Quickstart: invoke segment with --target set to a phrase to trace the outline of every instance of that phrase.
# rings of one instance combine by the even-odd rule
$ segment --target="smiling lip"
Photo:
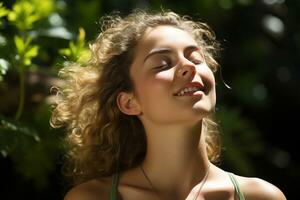
[[[185,85],[179,90],[175,93],[173,94],[176,96],[202,96],[204,91],[204,85],[199,82],[190,82]],[[199,90],[185,93],[182,95],[178,95],[180,92],[187,88],[193,88],[195,87]]]

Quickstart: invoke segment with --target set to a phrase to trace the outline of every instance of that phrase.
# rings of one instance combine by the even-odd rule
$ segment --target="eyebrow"
[[[169,53],[172,51],[168,48],[159,48],[157,49],[152,50],[146,57],[145,57],[143,62],[144,62],[151,56],[157,54]],[[197,46],[195,45],[191,45],[187,47],[183,50],[186,51],[198,51],[201,49]]]

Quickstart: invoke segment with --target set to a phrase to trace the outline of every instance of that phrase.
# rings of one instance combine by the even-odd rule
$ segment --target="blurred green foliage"
[[[44,49],[42,40],[46,40],[43,33],[48,33],[47,36],[56,38],[57,34],[51,34],[53,27],[48,21],[49,17],[55,13],[57,9],[54,0],[39,1],[40,0],[20,0],[11,5],[11,9],[7,8],[1,2],[0,7],[1,26],[5,26],[7,32],[3,31],[0,36],[3,38],[3,45],[0,45],[1,53],[5,49],[5,53],[0,54],[0,86],[1,101],[2,105],[7,104],[8,106],[12,103],[12,109],[5,109],[5,105],[1,107],[0,126],[0,150],[2,157],[13,162],[14,167],[12,172],[22,176],[21,180],[32,182],[37,191],[50,187],[50,174],[57,170],[57,157],[62,150],[62,145],[61,136],[49,127],[51,94],[49,94],[51,85],[41,86],[46,88],[48,91],[34,91],[36,86],[30,84],[30,76],[41,80],[40,84],[47,84],[47,79],[52,83],[56,80],[55,75],[57,70],[52,71],[52,66],[45,66],[50,67],[46,79],[42,80],[41,74],[45,69],[41,62],[45,56],[38,49]],[[54,50],[68,57],[60,61],[63,66],[65,61],[84,62],[88,57],[85,39],[85,30],[80,27],[78,36],[74,41],[70,40],[66,40],[69,44],[68,48],[56,46]],[[15,74],[18,85],[13,81]],[[17,93],[10,93],[11,90],[16,90]],[[49,31],[40,31],[43,28]],[[29,98],[35,99],[33,103]]]
[[[30,189],[32,199],[46,199],[61,198],[63,194],[57,187],[62,187],[62,177],[60,173],[61,162],[60,157],[63,151],[63,130],[54,130],[50,128],[49,121],[53,96],[49,93],[50,87],[58,82],[57,71],[70,62],[84,63],[90,56],[86,43],[95,38],[100,28],[97,22],[101,16],[116,10],[126,15],[134,8],[169,9],[207,22],[216,32],[217,38],[221,43],[224,50],[219,61],[222,66],[222,76],[233,89],[227,90],[217,74],[216,76],[218,97],[217,116],[221,129],[221,135],[224,142],[222,167],[242,175],[262,177],[283,188],[288,198],[293,198],[296,189],[288,184],[282,185],[299,179],[299,163],[293,160],[296,145],[292,134],[285,138],[281,135],[292,133],[298,123],[295,118],[285,117],[291,115],[289,111],[298,113],[300,99],[297,85],[299,78],[300,27],[298,25],[300,3],[296,1],[286,1],[275,0],[271,1],[235,0],[194,0],[189,2],[176,0],[133,1],[129,0],[118,1],[80,0],[25,0],[11,1],[7,0],[0,3],[0,166],[10,165],[10,169],[1,169],[11,173],[5,175],[7,188],[14,187],[10,199],[19,198]]]
[[[79,28],[79,33],[77,38],[76,41],[70,41],[69,43],[69,47],[67,48],[60,49],[59,52],[62,55],[67,57],[65,58],[69,61],[74,62],[84,63],[89,60],[90,56],[90,52],[89,51],[86,47],[85,34],[85,32],[83,28]]]
[[[239,173],[255,176],[255,170],[254,163],[251,162],[249,155],[260,155],[264,150],[264,146],[263,142],[260,137],[259,132],[250,120],[246,118],[241,116],[241,111],[234,109],[230,109],[223,105],[222,112],[218,112],[218,118],[220,121],[219,123],[222,130],[222,137],[224,145],[224,158],[227,162],[232,164],[235,168],[239,170]]]
[[[16,2],[13,6],[11,11],[9,11],[8,15],[8,19],[10,23],[14,25],[22,32],[33,28],[35,22],[36,22],[48,16],[53,10],[54,6],[54,2],[51,0],[37,1],[39,0],[21,0]]]

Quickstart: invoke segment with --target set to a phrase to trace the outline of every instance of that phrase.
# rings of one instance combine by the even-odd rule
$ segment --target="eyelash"
[[[204,61],[200,58],[198,57],[200,56],[194,56],[196,55],[192,56],[193,52],[191,55],[191,58],[193,59],[190,59],[193,63],[197,65],[198,64],[204,63],[202,62]]]
[[[192,59],[194,60],[190,60],[196,65],[203,63],[201,62],[204,62],[199,59]]]
[[[166,62],[167,63],[159,66],[154,67],[155,70],[161,70],[170,68],[170,66],[172,66],[170,59],[165,59],[161,60]],[[190,61],[194,63],[196,65],[198,65],[202,63],[202,62],[204,62],[199,59],[190,59]]]
[[[172,64],[171,65],[171,60],[167,58],[165,58],[161,60],[163,61],[161,62],[166,62],[166,64],[161,65],[154,67],[154,69],[161,70],[169,68]]]

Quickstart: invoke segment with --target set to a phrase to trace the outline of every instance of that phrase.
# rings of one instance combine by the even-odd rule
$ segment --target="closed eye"
[[[200,51],[192,51],[189,56],[189,60],[192,62],[197,65],[203,63],[204,61],[203,57],[202,56],[199,52]]]
[[[161,58],[157,60],[155,60],[157,61],[153,64],[157,66],[153,67],[154,70],[160,70],[169,69],[172,65],[171,60],[169,58],[165,57]]]
[[[161,65],[153,68],[153,70],[158,72],[161,71],[170,69],[172,67],[168,64],[164,64],[166,65]]]
[[[202,60],[194,59],[190,61],[197,65],[198,65],[200,64],[204,62]]]

